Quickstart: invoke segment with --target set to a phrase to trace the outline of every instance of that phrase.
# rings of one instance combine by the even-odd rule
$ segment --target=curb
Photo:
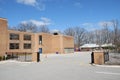
[[[9,62],[16,63],[29,63],[29,64],[34,62],[22,62],[15,60],[6,60],[4,61],[0,61],[0,64],[11,63]]]
[[[109,67],[116,68],[120,68],[120,65],[102,65],[92,64],[93,66],[102,67]]]

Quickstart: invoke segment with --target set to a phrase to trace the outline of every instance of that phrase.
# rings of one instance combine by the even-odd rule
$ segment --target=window
[[[10,49],[19,49],[19,43],[10,43],[9,48]]]
[[[19,34],[11,33],[10,34],[10,40],[19,40]]]
[[[31,44],[29,43],[25,43],[24,45],[24,49],[31,49]]]
[[[29,35],[25,34],[24,36],[24,40],[31,40],[31,35]]]
[[[42,36],[40,34],[39,39],[39,44],[42,44]]]

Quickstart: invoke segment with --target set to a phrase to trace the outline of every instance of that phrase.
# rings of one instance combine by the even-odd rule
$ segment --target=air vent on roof
[[[58,35],[58,33],[56,32],[54,32],[53,35]]]

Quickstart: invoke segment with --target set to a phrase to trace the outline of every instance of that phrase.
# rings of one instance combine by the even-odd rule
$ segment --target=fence
[[[110,61],[109,60],[109,53],[108,52],[104,52],[104,62]]]
[[[21,61],[32,61],[32,53],[28,53],[24,52],[21,53],[17,52],[7,52],[7,59],[11,59]]]

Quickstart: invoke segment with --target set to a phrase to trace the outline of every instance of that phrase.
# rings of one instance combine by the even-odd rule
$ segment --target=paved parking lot
[[[12,60],[0,62],[0,80],[119,80],[120,78],[120,67],[102,66],[94,66],[90,64],[91,60],[90,55],[92,55],[88,52],[80,52],[82,53],[68,54],[61,54],[63,55],[57,54],[45,55],[41,55],[41,62],[26,62],[10,61]]]

